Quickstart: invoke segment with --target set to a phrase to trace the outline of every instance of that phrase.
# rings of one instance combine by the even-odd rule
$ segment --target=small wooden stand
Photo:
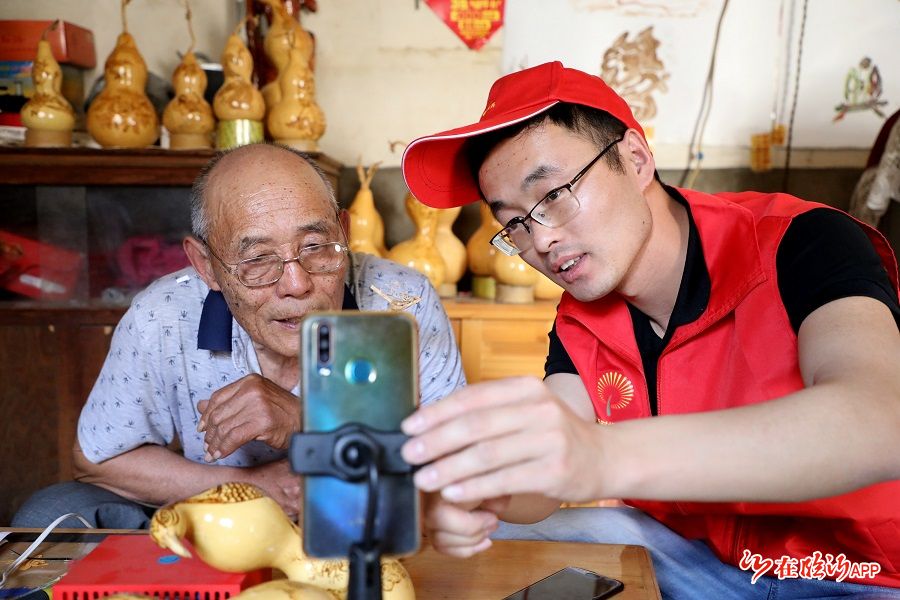
[[[498,303],[519,304],[529,304],[534,302],[534,286],[523,286],[498,283],[496,285],[496,300]]]
[[[482,276],[474,275],[472,279],[472,294],[477,298],[494,300],[496,296],[496,280],[490,276]]]
[[[441,283],[437,288],[438,293],[441,298],[454,298],[457,294],[457,287],[456,283]]]

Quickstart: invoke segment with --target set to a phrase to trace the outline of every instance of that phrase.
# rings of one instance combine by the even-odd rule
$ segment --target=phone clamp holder
[[[297,433],[293,435],[289,452],[291,468],[295,473],[304,475],[336,477],[349,482],[368,481],[368,490],[363,538],[351,545],[348,552],[349,562],[348,600],[377,600],[381,599],[381,550],[379,541],[375,536],[375,520],[378,508],[380,476],[384,474],[407,474],[414,470],[402,457],[400,451],[408,436],[398,431],[391,432],[378,430],[356,423],[348,423],[335,430],[328,432]]]

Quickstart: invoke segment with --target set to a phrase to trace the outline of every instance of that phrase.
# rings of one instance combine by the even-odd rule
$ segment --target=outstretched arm
[[[720,411],[630,421],[603,428],[580,417],[545,384],[526,378],[469,386],[437,404],[422,408],[404,424],[406,432],[414,436],[404,448],[404,457],[417,464],[433,462],[416,473],[417,484],[426,491],[439,491],[446,500],[463,503],[531,492],[564,501],[586,501],[603,497],[712,501],[794,501],[834,495],[900,477],[900,335],[890,311],[878,301],[853,296],[822,305],[805,320],[799,332],[800,365],[807,388],[767,403]]]

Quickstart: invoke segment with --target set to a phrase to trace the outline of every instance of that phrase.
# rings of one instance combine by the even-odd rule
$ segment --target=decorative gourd
[[[189,0],[184,0],[186,8],[186,19],[192,43],[174,72],[172,80],[176,95],[168,104],[163,114],[163,123],[170,134],[170,147],[175,149],[208,148],[212,146],[212,133],[215,126],[212,109],[203,96],[207,83],[206,74],[199,65],[193,52],[195,39],[191,23],[191,13]]]
[[[443,280],[445,269],[444,262],[435,244],[437,224],[437,209],[425,205],[418,201],[412,194],[408,193],[405,200],[406,209],[416,227],[416,233],[412,238],[396,245],[388,253],[387,258],[396,262],[413,268],[424,274],[435,288],[439,287]]]
[[[315,100],[315,82],[308,61],[297,46],[292,44],[288,63],[279,76],[278,81],[281,92],[281,98],[269,111],[266,123],[269,132],[276,142],[302,151],[313,152],[318,150],[317,142],[325,130],[325,116]],[[293,38],[293,33],[289,31],[289,37]]]
[[[493,275],[493,260],[499,252],[490,242],[493,237],[502,227],[492,214],[488,205],[482,201],[480,208],[481,224],[469,239],[466,245],[468,260],[468,266],[473,275],[472,287],[473,295],[481,298],[494,299],[496,292],[496,282]]]
[[[497,302],[524,304],[534,302],[534,287],[538,280],[540,273],[530,266],[518,255],[508,256],[499,251],[494,258],[493,267],[494,276],[497,282],[496,293]]]
[[[35,89],[33,96],[21,109],[21,119],[26,128],[25,145],[31,147],[70,146],[75,120],[74,110],[61,93],[62,75],[61,68],[53,56],[50,45],[46,38],[47,31],[54,29],[58,24],[58,19],[43,33],[38,45],[36,56],[32,68],[32,77]]]
[[[222,59],[224,81],[214,97],[213,108],[216,116],[219,120],[216,138],[216,148],[225,149],[247,144],[264,141],[263,120],[265,113],[265,105],[262,95],[251,82],[253,67],[252,56],[237,33],[238,29],[243,26],[243,20],[235,29],[227,41],[223,52]]]
[[[107,59],[104,70],[105,86],[91,104],[87,114],[87,129],[96,142],[105,147],[144,147],[153,144],[159,136],[159,120],[155,110],[145,92],[147,77],[147,68],[132,36],[128,33],[125,9],[130,0],[122,0],[121,11],[123,31],[118,37],[115,47]]]
[[[538,272],[538,276],[537,281],[534,286],[534,298],[540,300],[554,300],[559,298],[565,290],[542,273]]]
[[[363,252],[379,256],[384,256],[383,247],[383,222],[375,206],[373,194],[371,188],[371,182],[380,163],[376,163],[367,169],[363,168],[361,158],[356,168],[360,183],[360,187],[348,211],[350,227],[349,236],[350,249],[355,252]]]
[[[281,93],[279,82],[280,76],[289,63],[292,37],[295,46],[311,69],[313,50],[313,38],[302,26],[299,21],[288,13],[283,3],[278,0],[260,0],[271,8],[272,19],[263,44],[266,55],[277,70],[278,77],[263,86],[262,93],[265,100],[267,111],[271,111],[281,99]]]
[[[311,586],[323,590],[334,598],[346,598],[349,573],[349,561],[316,559],[308,557],[302,552],[300,528],[288,518],[280,506],[257,487],[246,483],[226,483],[181,501],[159,508],[150,521],[150,535],[158,545],[184,558],[191,558],[191,554],[181,540],[187,539],[204,562],[220,570],[230,572],[244,572],[265,568],[279,569],[295,585],[281,591],[294,600],[318,598],[322,595],[293,595]],[[415,595],[412,583],[406,569],[395,559],[382,559],[382,591],[384,600],[413,600]],[[236,598],[265,599],[257,593],[280,591],[267,584],[247,589]]]
[[[457,283],[465,272],[467,255],[465,246],[453,233],[452,226],[461,211],[461,207],[439,210],[436,240],[436,244],[445,264],[445,272],[443,281],[438,289],[440,297],[454,297],[457,292]]]

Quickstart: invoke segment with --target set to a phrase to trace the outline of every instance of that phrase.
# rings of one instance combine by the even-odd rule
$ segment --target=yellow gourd
[[[454,297],[457,292],[457,283],[465,273],[466,267],[466,247],[453,233],[452,226],[461,211],[461,207],[439,210],[436,240],[436,244],[445,264],[445,274],[441,285],[438,290],[441,297]]]
[[[469,239],[466,245],[468,260],[468,266],[473,275],[472,287],[473,295],[480,298],[493,299],[496,293],[495,286],[496,282],[493,276],[493,260],[499,252],[490,242],[493,237],[502,227],[494,217],[486,203],[480,202],[480,208],[481,224]]]
[[[393,261],[413,268],[424,274],[435,288],[439,287],[443,280],[445,269],[443,260],[435,244],[438,209],[429,207],[419,202],[412,194],[408,193],[405,201],[406,209],[416,227],[416,233],[412,238],[396,245],[388,253],[388,258]]]
[[[265,115],[265,105],[262,95],[251,82],[253,67],[252,56],[236,32],[243,24],[243,20],[235,29],[227,40],[222,57],[224,81],[214,97],[213,108],[218,121],[216,145],[221,150],[245,144],[263,141],[264,137],[262,120]]]
[[[173,74],[172,78],[175,96],[168,104],[163,114],[163,123],[170,134],[170,147],[174,149],[209,148],[212,144],[212,133],[215,125],[211,107],[203,97],[207,84],[206,74],[199,65],[193,52],[195,39],[191,23],[191,12],[188,0],[184,0],[186,8],[186,18],[191,40],[191,45]]]
[[[55,21],[43,34],[38,44],[36,56],[32,68],[32,77],[36,91],[31,98],[21,109],[21,119],[26,128],[25,145],[33,147],[62,146],[70,146],[75,119],[74,110],[61,93],[62,75],[61,68],[53,56],[50,45],[46,38],[46,32],[56,27],[60,21]]]
[[[87,116],[87,128],[92,137],[103,147],[144,147],[153,144],[159,136],[159,121],[156,111],[146,95],[147,68],[134,39],[128,32],[125,9],[130,0],[122,0],[121,8],[123,31],[117,38],[116,46],[107,59],[104,70],[105,86],[91,104]]]
[[[277,70],[278,76],[272,81],[264,85],[262,89],[262,94],[265,100],[267,111],[271,111],[281,99],[281,92],[279,84],[280,75],[288,65],[292,45],[291,39],[307,65],[311,65],[313,50],[313,42],[312,37],[301,25],[298,20],[292,17],[287,11],[283,3],[278,0],[260,0],[271,8],[272,19],[264,40],[264,50],[267,56]]]
[[[303,55],[298,46],[292,44],[288,63],[279,76],[278,82],[281,90],[281,98],[269,112],[266,123],[269,132],[276,142],[307,152],[314,152],[318,150],[317,141],[325,132],[325,116],[315,100],[315,87],[314,78],[307,59]],[[289,36],[293,39],[293,34],[289,32]]]
[[[350,235],[350,249],[355,252],[363,252],[379,256],[384,256],[383,247],[383,222],[375,206],[373,194],[371,188],[371,182],[380,163],[376,163],[366,170],[363,166],[361,160],[356,167],[360,182],[360,187],[349,209]]]

